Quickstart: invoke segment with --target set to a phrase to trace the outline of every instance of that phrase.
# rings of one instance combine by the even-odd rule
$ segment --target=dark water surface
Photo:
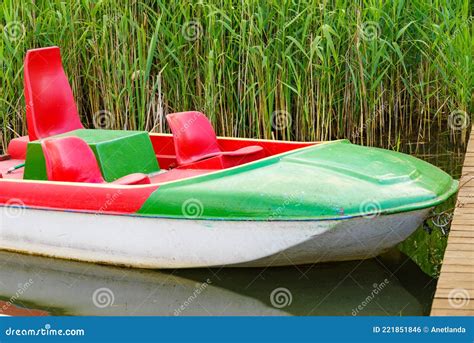
[[[15,306],[42,310],[52,315],[353,315],[421,315],[427,313],[435,284],[434,280],[421,272],[417,265],[405,256],[395,250],[390,255],[371,260],[276,268],[208,269],[166,271],[154,271],[120,268],[10,253],[0,252],[0,299],[7,303],[21,288],[23,294],[14,301]]]
[[[272,268],[211,269],[163,271],[130,269],[67,261],[5,252],[0,252],[0,311],[5,307],[4,313],[27,315],[49,314],[54,315],[425,315],[429,313],[439,270],[447,239],[439,228],[434,227],[431,235],[421,227],[410,238],[386,254],[370,260]],[[396,149],[419,157],[442,168],[456,178],[460,176],[464,147],[450,143],[449,135],[440,135],[428,144],[419,139],[416,144],[400,142]],[[435,210],[440,211],[454,207],[454,198]]]

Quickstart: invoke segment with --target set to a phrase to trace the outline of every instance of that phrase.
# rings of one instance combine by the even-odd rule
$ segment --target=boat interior
[[[172,134],[160,134],[137,131],[103,130],[93,130],[85,129],[81,122],[71,88],[62,65],[59,47],[48,47],[28,51],[24,63],[24,86],[28,135],[12,139],[8,146],[7,154],[0,156],[0,179],[34,180],[61,182],[112,183],[123,185],[155,184],[178,180],[238,166],[278,154],[316,144],[310,143],[264,140],[217,137],[210,122],[204,114],[194,111],[169,114],[166,118]]]

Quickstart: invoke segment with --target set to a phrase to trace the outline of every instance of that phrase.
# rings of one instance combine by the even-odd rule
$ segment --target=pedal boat
[[[24,67],[24,79],[28,136],[13,139],[8,146],[8,153],[0,158],[0,249],[81,261],[146,268],[185,268],[223,266],[276,266],[371,258],[404,240],[422,224],[432,208],[443,202],[457,191],[458,182],[433,165],[402,153],[355,145],[346,140],[322,142],[295,142],[217,137],[210,123],[201,112],[184,112],[172,114],[166,118],[173,134],[160,134],[135,131],[85,130],[79,119],[72,92],[62,67],[59,47],[28,50]]]

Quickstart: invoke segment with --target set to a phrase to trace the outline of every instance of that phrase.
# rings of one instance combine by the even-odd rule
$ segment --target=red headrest
[[[28,51],[24,63],[24,89],[28,129],[29,137],[31,141],[82,128],[77,109],[69,83],[62,66],[60,51],[58,47],[48,47]]]

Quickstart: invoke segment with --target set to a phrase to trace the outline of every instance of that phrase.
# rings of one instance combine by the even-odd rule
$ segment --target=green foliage
[[[307,140],[323,140],[346,137],[362,144],[394,146],[400,134],[425,134],[433,121],[443,126],[452,110],[471,112],[473,78],[472,55],[472,23],[468,1],[370,0],[358,2],[341,0],[259,1],[254,0],[160,1],[105,0],[91,1],[5,0],[0,7],[0,23],[4,28],[0,42],[0,123],[2,130],[1,149],[5,148],[9,138],[26,133],[22,78],[22,62],[27,49],[55,45],[61,46],[66,71],[70,79],[83,122],[92,127],[94,112],[109,111],[114,115],[113,128],[166,131],[163,114],[197,108],[211,117],[220,135]],[[273,125],[275,111],[289,116],[282,125]]]

